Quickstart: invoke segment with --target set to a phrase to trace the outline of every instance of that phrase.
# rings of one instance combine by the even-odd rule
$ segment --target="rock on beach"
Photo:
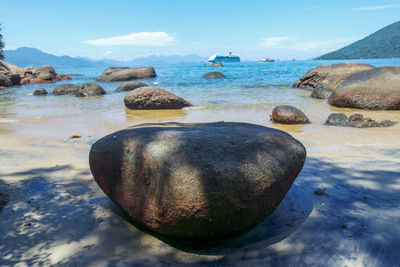
[[[126,94],[124,101],[126,107],[130,109],[148,110],[157,109],[180,109],[186,107],[192,106],[192,104],[184,99],[177,96],[166,90],[157,87],[145,86],[134,90]]]
[[[284,197],[302,168],[306,157],[306,152],[303,145],[285,132],[262,126],[244,123],[220,123],[181,124],[177,123],[143,124],[119,131],[102,138],[92,145],[89,157],[90,167],[94,178],[104,192],[137,223],[154,232],[174,238],[206,240],[224,238],[240,234],[261,222],[272,213]]]
[[[295,107],[287,105],[281,105],[274,108],[271,116],[271,120],[278,123],[287,124],[307,124],[310,122],[308,118],[302,111]]]
[[[135,68],[123,67],[111,67],[105,70],[101,75],[101,76],[97,78],[97,81],[104,82],[108,82],[127,81],[141,79],[149,79],[154,78],[156,77],[156,73],[153,67],[151,66],[146,66],[144,67]]]

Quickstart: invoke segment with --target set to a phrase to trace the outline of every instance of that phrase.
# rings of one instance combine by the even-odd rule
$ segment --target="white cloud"
[[[112,37],[108,38],[103,38],[84,41],[90,45],[101,46],[116,46],[120,45],[143,46],[165,46],[170,44],[174,41],[174,37],[164,32],[141,32],[137,33],[133,33],[128,35]]]
[[[352,10],[359,11],[368,11],[379,10],[391,8],[399,6],[397,5],[382,5],[378,6],[371,6],[356,8]]]
[[[263,38],[262,41],[262,46],[269,47],[271,47],[270,48],[279,46],[283,43],[292,39],[293,38],[291,38],[287,36],[282,36],[278,37],[271,37]]]

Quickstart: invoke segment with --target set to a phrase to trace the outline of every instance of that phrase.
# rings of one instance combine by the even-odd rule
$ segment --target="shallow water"
[[[312,61],[267,63],[249,62],[227,65],[221,68],[211,68],[200,65],[173,65],[155,66],[158,77],[143,82],[169,90],[193,103],[193,107],[181,110],[139,111],[126,109],[123,102],[124,92],[113,92],[121,83],[100,83],[108,93],[104,97],[80,98],[72,96],[33,96],[32,91],[42,87],[51,92],[58,83],[17,87],[0,90],[0,140],[1,152],[0,189],[10,194],[10,203],[0,215],[0,265],[13,265],[23,262],[33,265],[48,265],[52,264],[105,266],[110,265],[180,265],[231,266],[247,264],[257,266],[276,265],[289,266],[310,265],[329,266],[360,265],[389,266],[398,265],[397,249],[400,245],[400,171],[400,123],[388,128],[357,129],[323,125],[331,112],[359,113],[377,120],[392,120],[400,122],[400,111],[368,111],[330,107],[325,100],[310,99],[310,91],[291,88],[292,83],[314,66],[334,62]],[[307,160],[302,171],[277,210],[262,223],[244,235],[223,242],[217,246],[199,250],[188,248],[155,237],[139,230],[128,222],[95,184],[89,171],[87,156],[92,143],[106,134],[139,123],[165,121],[193,122],[236,121],[254,123],[276,128],[288,132],[303,143],[307,150]],[[307,125],[284,125],[272,123],[268,117],[277,104],[288,104],[300,108],[312,121]],[[81,73],[86,76],[75,77],[69,82],[80,84],[93,80],[104,70],[100,69],[59,69],[61,73]],[[221,80],[205,80],[202,75],[210,71],[221,71],[229,77]],[[376,66],[400,65],[400,59],[390,60],[363,60]],[[317,196],[312,193],[318,188],[326,188],[327,196]],[[74,134],[82,135],[81,139],[68,139]],[[32,227],[22,226],[27,222],[32,223]],[[26,204],[32,198],[34,203]]]

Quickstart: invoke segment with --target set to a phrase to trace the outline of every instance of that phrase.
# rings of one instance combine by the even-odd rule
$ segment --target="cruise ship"
[[[220,62],[228,63],[231,62],[240,62],[240,57],[236,55],[234,55],[230,52],[227,56],[224,56],[214,55],[209,58],[208,61],[213,63]]]

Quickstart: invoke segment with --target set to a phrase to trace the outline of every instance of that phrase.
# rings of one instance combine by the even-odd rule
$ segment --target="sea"
[[[24,134],[46,136],[78,134],[86,135],[105,134],[121,128],[145,122],[158,122],[169,121],[192,122],[233,121],[249,122],[270,126],[269,115],[276,105],[285,104],[296,106],[304,111],[308,116],[315,117],[313,123],[323,124],[330,112],[338,110],[326,104],[326,100],[318,100],[310,97],[310,91],[292,88],[292,84],[315,66],[326,64],[340,63],[346,61],[308,61],[279,61],[271,63],[251,62],[232,63],[219,67],[204,66],[200,63],[186,64],[154,65],[158,77],[142,81],[148,85],[163,88],[191,102],[194,106],[182,110],[150,111],[136,111],[125,108],[123,100],[126,93],[115,91],[122,82],[103,83],[94,81],[105,70],[100,68],[56,68],[56,73],[77,73],[83,76],[73,76],[71,81],[14,87],[0,90],[0,125],[3,130],[12,123],[14,131],[24,131]],[[53,96],[51,93],[56,86],[66,82],[76,84],[82,84],[86,82],[95,82],[104,88],[107,94],[99,97],[81,98],[73,96]],[[400,66],[400,59],[375,59],[373,60],[352,60],[352,62],[359,62],[371,64],[377,67],[384,66]],[[212,71],[218,71],[223,73],[228,77],[221,79],[204,79],[203,75]],[[33,92],[39,88],[44,88],[50,93],[46,96],[33,96]]]

